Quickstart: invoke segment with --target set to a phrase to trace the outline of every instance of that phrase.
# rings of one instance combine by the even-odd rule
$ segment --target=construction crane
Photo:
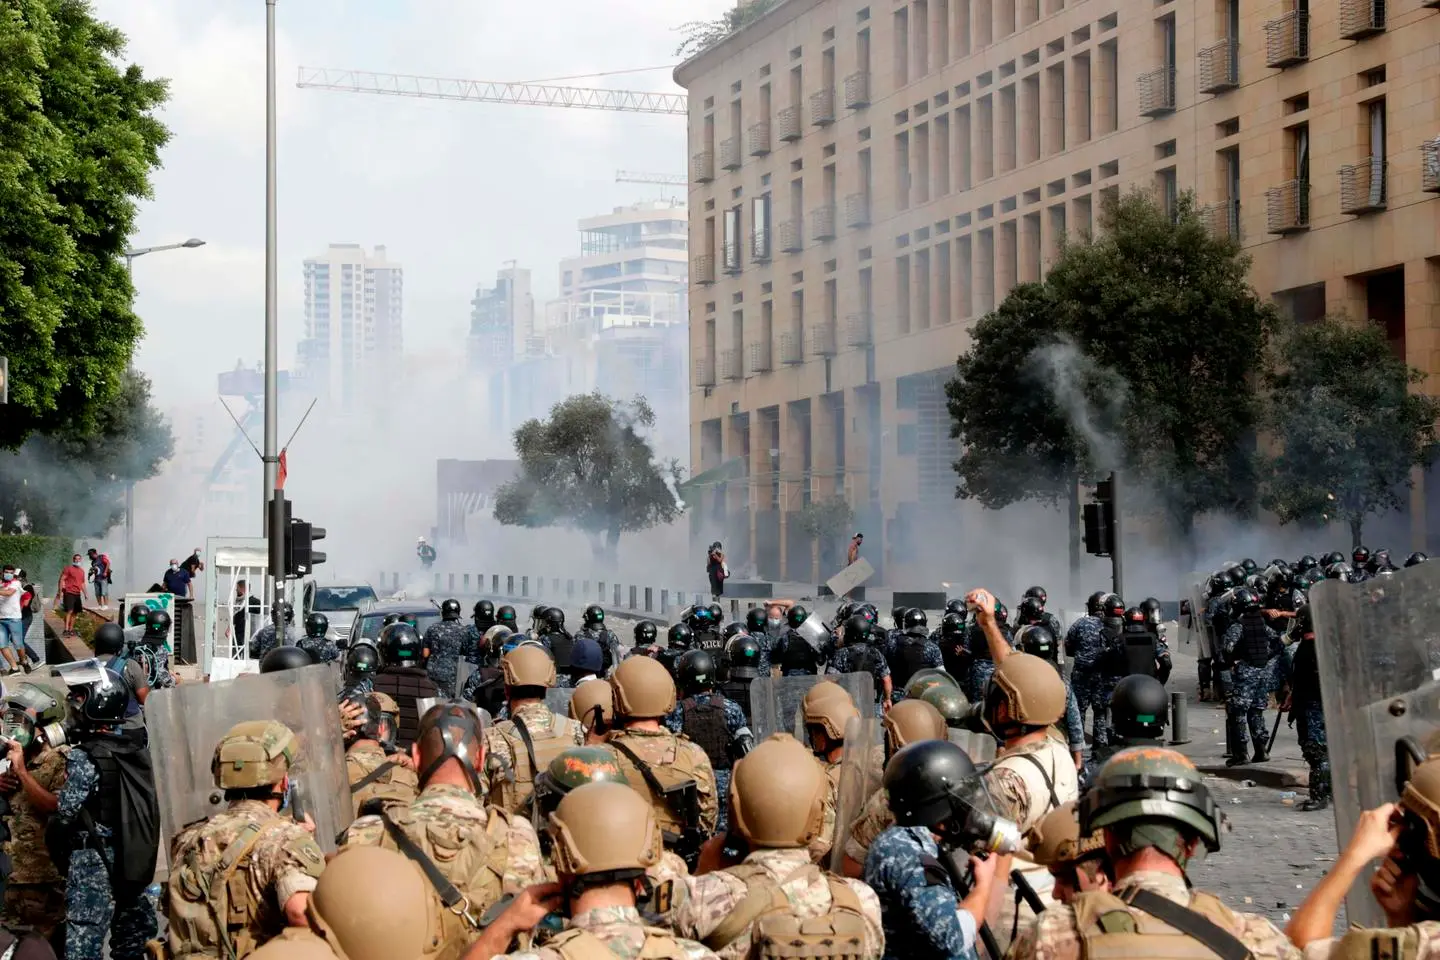
[[[616,172],[615,183],[628,183],[651,184],[673,186],[688,186],[688,178],[683,174],[669,174],[647,173],[620,170]]]
[[[688,113],[687,95],[527,83],[513,83],[430,77],[327,68],[309,68],[301,66],[296,87],[387,96],[586,109],[684,116]]]

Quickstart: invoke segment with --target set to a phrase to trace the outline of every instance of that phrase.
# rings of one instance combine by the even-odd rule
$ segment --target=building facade
[[[534,299],[531,288],[531,270],[512,266],[497,272],[495,284],[489,288],[479,286],[473,299],[467,349],[469,368],[477,371],[508,364],[516,357],[516,344],[531,333],[534,323]]]
[[[703,514],[726,536],[730,556],[752,556],[763,574],[796,577],[812,567],[809,540],[789,535],[790,518],[810,500],[843,495],[855,510],[873,561],[923,569],[926,532],[938,523],[963,536],[969,506],[953,501],[955,448],[942,391],[973,324],[1020,282],[1040,280],[1066,238],[1092,233],[1107,197],[1138,185],[1170,204],[1180,191],[1193,189],[1213,230],[1237,235],[1253,262],[1253,286],[1301,320],[1339,309],[1384,323],[1398,352],[1429,375],[1427,390],[1440,393],[1440,204],[1440,13],[1420,0],[1285,0],[1193,2],[1141,0],[785,0],[770,13],[677,68],[676,80],[690,92],[692,469],[697,475],[741,459],[747,477],[708,490]],[[1412,530],[1424,531],[1424,484],[1412,499]]]
[[[351,410],[367,391],[381,382],[380,374],[387,364],[397,363],[403,352],[403,267],[387,259],[385,246],[376,246],[372,255],[357,243],[331,244],[324,254],[304,260],[304,337],[297,350],[298,366],[318,394],[340,410]]]

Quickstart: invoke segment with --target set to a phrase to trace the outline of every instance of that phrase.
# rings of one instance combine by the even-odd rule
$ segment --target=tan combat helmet
[[[729,790],[733,824],[753,848],[803,848],[822,831],[824,819],[824,800],[829,790],[829,781],[810,750],[788,734],[778,733],[766,739],[735,765]]]
[[[599,874],[616,874],[616,880],[643,875],[645,870],[659,862],[663,849],[661,832],[651,805],[625,784],[607,781],[586,783],[570,791],[551,815],[549,827],[553,840],[553,857],[556,874],[563,876],[585,876]]]
[[[668,670],[656,660],[643,656],[633,656],[623,660],[609,679],[614,693],[614,708],[616,716],[623,719],[650,719],[661,718],[669,714],[676,704],[676,692],[673,680]]]
[[[1433,860],[1440,860],[1440,758],[1432,758],[1416,766],[1405,786],[1400,799],[1400,807],[1407,817],[1419,821],[1424,827],[1423,837],[1426,854]]]
[[[1054,667],[1041,658],[1030,654],[1013,653],[997,664],[992,680],[993,687],[986,696],[985,712],[987,720],[992,726],[1007,726],[1044,727],[1055,723],[1064,715],[1067,697],[1064,682]]]
[[[823,681],[814,685],[804,697],[802,709],[806,727],[817,726],[822,728],[830,740],[837,743],[845,739],[846,726],[852,720],[860,718],[860,713],[849,693],[838,684],[828,681]]]
[[[613,690],[608,682],[599,678],[592,678],[579,683],[575,688],[568,710],[570,718],[582,724],[588,733],[596,727],[597,711],[600,725],[606,728],[613,724],[615,711]]]
[[[502,664],[505,686],[510,687],[524,687],[528,686],[549,688],[555,685],[557,676],[555,662],[541,645],[526,645],[518,647],[503,657]]]
[[[1053,867],[1076,863],[1092,855],[1103,853],[1105,848],[1103,833],[1097,829],[1087,836],[1081,836],[1076,801],[1072,801],[1053,810],[1034,825],[1025,837],[1034,862],[1040,866]]]
[[[434,945],[435,931],[430,930],[431,904],[425,878],[414,864],[402,854],[379,847],[363,846],[344,848],[323,870],[306,910],[312,926],[337,956],[349,960],[395,960],[421,957]],[[384,896],[376,896],[378,879],[383,884]]]
[[[947,725],[944,717],[936,707],[924,700],[905,699],[893,705],[882,721],[888,747],[892,753],[913,742],[935,739],[946,739],[948,735]]]
[[[296,758],[298,744],[292,731],[282,723],[272,720],[258,720],[239,723],[232,727],[218,743],[212,761],[212,774],[218,788],[225,789],[249,789],[282,782]]]

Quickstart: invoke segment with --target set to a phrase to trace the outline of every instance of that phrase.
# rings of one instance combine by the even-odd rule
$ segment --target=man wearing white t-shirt
[[[25,670],[29,671],[28,659],[24,652],[24,634],[21,604],[22,585],[16,574],[16,567],[12,564],[5,564],[0,570],[0,652],[7,664],[7,672],[12,672],[17,666],[17,658],[24,662]]]

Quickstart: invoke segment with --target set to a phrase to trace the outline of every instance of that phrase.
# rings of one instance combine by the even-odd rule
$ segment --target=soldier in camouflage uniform
[[[552,758],[572,746],[584,743],[584,729],[578,722],[556,714],[545,705],[545,690],[556,685],[556,665],[544,648],[526,644],[506,654],[502,661],[509,717],[486,732],[487,750],[492,758],[490,766],[490,788],[493,801],[510,814],[531,815],[535,777],[547,767]]]
[[[441,603],[441,620],[428,628],[423,637],[423,643],[430,653],[425,667],[430,678],[446,695],[456,695],[457,664],[462,654],[467,634],[467,625],[461,622],[461,607],[458,601],[452,598]]]
[[[614,782],[597,782],[577,787],[562,800],[550,821],[559,886],[528,891],[512,903],[488,927],[466,957],[484,960],[504,953],[513,939],[532,930],[545,915],[559,906],[567,916],[566,929],[535,949],[508,954],[508,960],[592,960],[596,957],[635,960],[715,960],[715,954],[701,944],[679,938],[666,929],[648,925],[637,908],[642,890],[649,885],[646,872],[660,860],[663,847],[653,810],[635,792]]]
[[[868,672],[872,676],[877,698],[875,708],[877,718],[889,709],[892,697],[891,668],[878,643],[878,629],[872,620],[862,615],[856,614],[847,619],[842,626],[842,643],[827,669],[827,673],[840,674],[855,672]]]
[[[328,636],[329,620],[323,613],[313,612],[306,616],[305,625],[305,635],[297,641],[297,646],[309,653],[317,663],[329,663],[339,658],[339,649],[335,641]]]
[[[1147,748],[1123,751],[1106,763],[1080,811],[1080,834],[1103,830],[1106,847],[1114,856],[1115,882],[1113,891],[1095,889],[1077,894],[1070,903],[1049,905],[1035,926],[1023,929],[1007,955],[1018,960],[1078,960],[1102,949],[1106,955],[1146,957],[1193,956],[1206,952],[1229,955],[1246,954],[1256,960],[1298,960],[1301,954],[1267,918],[1232,911],[1215,896],[1192,889],[1185,871],[1202,844],[1212,853],[1220,847],[1220,816],[1196,768],[1186,757],[1172,751]],[[1170,915],[1194,924],[1198,917],[1208,921],[1193,935],[1180,932]],[[1189,944],[1176,938],[1199,940]]]
[[[5,821],[10,836],[5,848],[12,865],[4,890],[4,908],[0,923],[9,928],[25,927],[55,942],[66,917],[64,881],[51,858],[45,842],[45,823],[58,802],[58,793],[64,784],[69,746],[50,747],[41,728],[64,719],[64,708],[49,689],[24,682],[8,692],[4,702],[3,734],[8,742],[9,771],[0,776],[0,789],[9,799],[9,811]]]
[[[827,856],[836,840],[836,800],[841,774],[841,762],[844,754],[846,730],[851,721],[860,719],[860,712],[849,693],[836,682],[823,681],[814,685],[804,697],[801,707],[804,725],[811,749],[821,764],[829,785],[823,804],[823,827],[810,843],[810,854],[817,863]]]
[[[361,816],[367,804],[377,800],[382,807],[392,803],[401,803],[407,805],[415,799],[420,789],[410,756],[396,749],[399,708],[393,698],[383,693],[372,693],[364,701],[365,713],[360,725],[347,731],[346,765],[355,816]]]
[[[172,842],[166,907],[170,955],[178,957],[209,957],[244,956],[288,926],[306,927],[306,908],[326,861],[307,828],[279,812],[299,745],[291,729],[276,721],[247,721],[232,727],[217,745],[212,765],[216,786],[225,791],[228,809],[206,820],[187,826]],[[216,922],[216,916],[228,919],[223,925]]]
[[[1227,760],[1227,767],[1268,760],[1268,730],[1264,715],[1274,683],[1281,643],[1279,634],[1266,623],[1258,594],[1248,588],[1239,588],[1234,599],[1241,616],[1225,632],[1222,643],[1226,661],[1231,664],[1232,676],[1226,707],[1232,754]],[[1254,745],[1253,754],[1248,758],[1247,732]]]
[[[433,706],[420,718],[419,733],[410,755],[420,773],[421,793],[409,807],[392,806],[380,814],[359,818],[343,833],[342,847],[361,845],[400,849],[395,836],[402,835],[465,896],[464,904],[447,910],[432,889],[434,912],[443,922],[438,946],[426,952],[426,958],[456,956],[456,945],[469,943],[477,937],[485,911],[506,894],[513,894],[547,879],[537,836],[529,821],[483,803],[486,743],[483,718],[473,706],[451,701]]]
[[[1071,905],[1078,894],[1095,890],[1110,890],[1115,870],[1106,851],[1103,833],[1097,829],[1081,836],[1077,804],[1070,802],[1049,813],[1026,833],[1026,845],[1035,863],[1048,869],[1053,881],[1052,895],[1055,902]]]
[[[715,775],[717,797],[727,797],[731,772],[735,762],[747,754],[754,745],[753,735],[748,725],[748,720],[740,705],[715,691],[717,669],[714,658],[708,650],[693,650],[685,653],[679,660],[676,673],[682,699],[665,718],[665,726],[674,734],[682,734],[705,751]],[[726,804],[721,802],[716,831],[726,831]]]
[[[259,660],[277,645],[277,633],[273,622],[267,622],[256,631],[249,644],[249,658]],[[293,644],[298,641],[299,635],[294,625],[294,612],[292,603],[286,602],[282,606],[282,614],[285,644]]]
[[[593,678],[577,684],[568,708],[568,714],[571,719],[581,724],[585,733],[585,746],[596,746],[605,744],[614,723],[613,691],[608,681],[598,678]]]
[[[806,748],[787,734],[775,734],[736,765],[733,795],[738,830],[749,851],[742,863],[685,880],[671,926],[680,934],[705,942],[724,960],[734,960],[767,953],[769,943],[797,944],[806,940],[805,926],[824,933],[825,942],[810,942],[806,957],[880,958],[883,942],[880,905],[873,891],[861,882],[839,878],[812,864],[808,847],[822,829],[824,799],[829,789],[825,774]],[[783,903],[782,909],[761,911],[746,908],[755,903]]]

